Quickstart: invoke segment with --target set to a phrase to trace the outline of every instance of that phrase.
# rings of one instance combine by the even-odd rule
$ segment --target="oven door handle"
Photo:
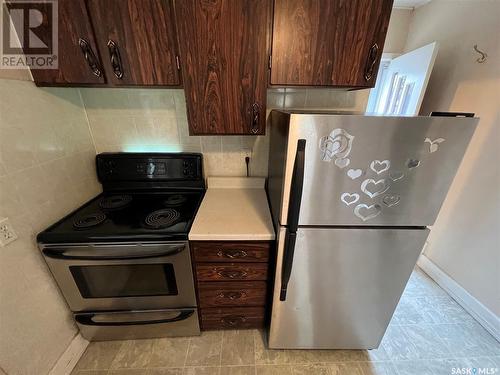
[[[102,313],[75,314],[74,318],[76,322],[83,325],[92,326],[123,326],[138,325],[157,324],[170,323],[185,320],[192,316],[194,314],[194,310],[183,310],[176,316],[172,318],[161,319],[151,320],[129,321],[123,320],[125,321],[116,320],[118,321],[103,321],[101,322],[92,320],[94,317],[100,315],[107,315]]]
[[[116,250],[121,246],[106,245],[81,248],[77,247],[73,248],[69,247],[65,247],[61,248],[51,247],[43,249],[43,254],[50,258],[62,260],[113,260],[136,259],[153,258],[170,256],[175,255],[183,251],[185,247],[184,243],[179,245],[163,246],[158,246],[158,250],[154,251],[146,246],[135,246],[137,247],[126,246],[122,249]]]

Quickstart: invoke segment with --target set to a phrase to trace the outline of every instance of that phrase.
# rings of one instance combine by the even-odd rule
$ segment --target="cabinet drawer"
[[[255,281],[253,282],[217,282],[199,283],[198,288],[200,307],[240,306],[264,306],[266,302],[266,282],[260,281]]]
[[[220,281],[243,280],[243,281],[250,280],[260,280],[264,281],[267,280],[268,264],[266,263],[237,263],[223,264],[217,263],[219,264],[197,264],[196,269],[197,281]]]
[[[267,242],[193,242],[192,245],[195,262],[267,262],[269,258],[269,252],[271,243]]]
[[[201,309],[201,320],[202,328],[206,330],[215,329],[228,329],[251,328],[260,328],[264,326],[264,319],[265,311],[264,307],[233,307],[229,308],[209,308]]]

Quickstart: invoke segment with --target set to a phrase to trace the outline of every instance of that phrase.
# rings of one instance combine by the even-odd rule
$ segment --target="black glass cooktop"
[[[203,196],[203,191],[178,192],[103,193],[38,235],[37,240],[44,243],[89,242],[144,240],[162,241],[171,240],[186,240],[193,220]]]

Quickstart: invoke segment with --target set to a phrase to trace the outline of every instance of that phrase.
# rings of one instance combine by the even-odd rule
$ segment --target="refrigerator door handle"
[[[280,301],[286,301],[286,296],[288,283],[291,275],[296,238],[296,234],[298,226],[301,202],[303,186],[305,161],[305,153],[306,139],[299,139],[297,143],[297,149],[295,158],[291,183],[288,213],[288,227],[285,238],[284,250],[282,264],[281,280]]]

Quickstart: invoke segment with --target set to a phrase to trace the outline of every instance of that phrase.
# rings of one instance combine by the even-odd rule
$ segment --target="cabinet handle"
[[[242,258],[247,257],[248,253],[243,250],[227,251],[220,250],[217,252],[217,256],[220,257],[224,257],[232,259],[238,258]]]
[[[79,38],[78,42],[83,54],[86,61],[93,74],[98,77],[102,76],[101,66],[100,68],[99,63],[89,43],[86,39],[82,38]]]
[[[242,323],[246,322],[246,318],[244,316],[238,315],[232,315],[230,316],[222,317],[220,320],[221,323],[227,326],[231,326],[232,327],[237,325],[238,323]]]
[[[251,105],[250,111],[251,117],[251,124],[250,131],[253,135],[259,133],[259,123],[261,107],[260,106],[257,102],[256,102]]]
[[[379,46],[376,42],[375,44],[373,44],[369,51],[367,62],[364,75],[365,80],[368,81],[372,79],[374,71],[374,68],[376,64],[379,50]]]
[[[123,77],[123,72],[122,63],[120,55],[118,46],[117,45],[113,40],[109,40],[107,44],[108,50],[109,50],[111,66],[112,66],[113,72],[118,79],[122,79]]]
[[[235,300],[246,297],[246,293],[242,292],[236,292],[232,291],[234,292],[222,292],[217,296],[220,298],[228,299],[233,301],[234,300]]]
[[[247,273],[244,271],[232,271],[224,270],[222,271],[216,271],[217,275],[224,278],[234,279],[237,278],[243,278],[247,276]]]

